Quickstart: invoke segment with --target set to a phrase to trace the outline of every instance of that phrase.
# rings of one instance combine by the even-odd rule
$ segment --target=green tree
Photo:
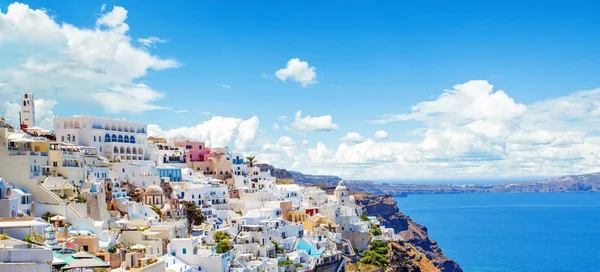
[[[184,204],[188,225],[188,233],[192,232],[191,231],[192,225],[198,225],[202,224],[205,220],[204,216],[202,215],[201,211],[196,205],[194,202],[183,201],[182,203]]]
[[[226,240],[230,239],[231,236],[227,233],[225,233],[221,231],[217,231],[213,236],[214,239],[217,244],[224,240]]]
[[[277,242],[273,241],[272,242],[273,244],[277,253],[281,254],[284,253],[284,248],[280,247]]]
[[[250,157],[246,157],[247,161],[247,163],[249,166],[250,167],[254,167],[254,162],[256,157],[254,156],[248,156]]]
[[[360,218],[364,221],[370,221],[367,215],[366,214],[362,214]]]
[[[384,267],[389,264],[389,260],[387,256],[389,249],[387,242],[377,240],[370,243],[369,250],[365,250],[363,253],[363,257],[358,261],[362,263],[374,265],[380,267]]]
[[[226,240],[222,240],[217,244],[216,253],[225,253],[231,250],[234,247]]]

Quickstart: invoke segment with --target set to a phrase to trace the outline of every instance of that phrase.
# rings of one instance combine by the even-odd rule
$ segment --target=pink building
[[[175,141],[174,144],[175,146],[185,148],[188,152],[187,156],[188,162],[195,162],[199,161],[201,162],[206,161],[208,157],[206,155],[210,153],[210,150],[206,147],[204,142],[194,142],[187,140],[185,141]]]

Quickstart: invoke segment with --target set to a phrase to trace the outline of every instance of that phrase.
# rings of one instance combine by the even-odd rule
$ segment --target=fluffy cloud
[[[247,120],[241,121],[238,128],[238,135],[235,141],[235,145],[236,149],[242,151],[250,149],[256,138],[259,131],[259,118],[255,116]]]
[[[286,81],[287,79],[291,79],[295,81],[300,83],[304,87],[317,83],[316,78],[315,66],[309,66],[308,63],[297,58],[291,58],[288,62],[285,68],[280,69],[275,72],[275,76],[282,81]]]
[[[354,143],[360,143],[365,141],[367,139],[363,137],[358,133],[354,132],[350,132],[348,133],[340,139],[341,142]]]
[[[388,133],[385,131],[383,130],[379,130],[375,132],[375,138],[382,139],[384,139],[388,138]]]
[[[139,81],[151,70],[162,70],[179,66],[176,60],[170,59],[163,59],[153,55],[144,47],[137,47],[132,44],[132,37],[128,35],[129,27],[125,22],[128,12],[123,7],[115,6],[97,19],[95,27],[89,28],[78,27],[67,23],[59,23],[44,10],[31,8],[26,4],[12,3],[4,13],[0,10],[0,45],[3,49],[0,53],[0,57],[5,60],[0,70],[0,80],[4,85],[0,97],[8,101],[16,100],[21,92],[32,92],[39,96],[50,96],[72,102],[85,103],[98,103],[109,112],[119,112],[123,111],[136,112],[166,108],[155,103],[164,95]],[[149,42],[156,43],[157,39],[146,38]]]
[[[34,101],[36,117],[36,126],[38,126],[49,130],[53,130],[53,122],[54,114],[53,109],[57,104],[57,100],[47,99],[35,99]],[[4,118],[6,118],[7,122],[15,126],[18,126],[20,122],[19,117],[19,113],[21,105],[18,103],[12,103],[5,101],[0,106],[0,113],[3,113]]]
[[[191,127],[183,127],[166,130],[155,124],[148,125],[148,136],[162,137],[170,139],[177,138],[182,138],[203,141],[209,146],[218,147],[232,147],[235,143],[235,148],[242,151],[252,146],[256,138],[259,131],[259,118],[255,116],[249,119],[245,120],[237,118],[214,116],[211,119],[195,126]]]
[[[335,123],[330,115],[327,115],[315,117],[308,116],[302,117],[301,111],[298,111],[295,115],[295,120],[291,123],[291,127],[297,131],[302,133],[318,131],[327,131],[336,130],[340,127]]]
[[[600,89],[579,92],[569,95],[526,105],[516,102],[503,91],[494,91],[493,86],[486,81],[469,81],[444,92],[434,100],[417,103],[409,113],[391,114],[379,118],[376,123],[400,122],[410,120],[423,122],[424,127],[418,130],[417,140],[409,142],[376,142],[370,139],[353,143],[345,141],[334,149],[321,142],[308,149],[309,163],[304,166],[309,172],[337,174],[346,177],[400,179],[406,178],[497,177],[550,176],[600,171],[600,137],[596,136],[600,131],[596,124],[600,121]],[[384,138],[386,132],[376,132],[376,138]]]
[[[279,124],[275,123],[272,128],[273,130],[278,131],[280,128]]]

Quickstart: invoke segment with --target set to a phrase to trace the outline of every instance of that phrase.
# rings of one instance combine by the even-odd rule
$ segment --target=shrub
[[[225,253],[231,250],[234,247],[226,240],[222,240],[217,244],[216,253],[222,254],[220,253]]]
[[[364,221],[370,221],[367,215],[365,214],[363,214],[359,217]]]
[[[230,235],[221,231],[217,231],[213,236],[214,239],[217,244],[221,242],[223,240],[228,240],[230,237]]]
[[[114,247],[109,248],[108,251],[109,253],[113,254],[117,252],[117,248],[113,246]]]

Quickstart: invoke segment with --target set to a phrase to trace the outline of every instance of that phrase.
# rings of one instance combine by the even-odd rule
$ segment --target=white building
[[[22,103],[21,107],[20,120],[21,125],[25,125],[29,128],[34,127],[36,122],[35,119],[35,114],[34,99],[33,94],[29,93],[24,93],[22,99]]]
[[[72,116],[74,117],[55,118],[54,123],[55,133],[57,141],[71,143],[78,145],[96,147],[102,156],[116,160],[150,160],[150,157],[147,153],[146,140],[147,142],[147,125],[144,123],[128,121],[124,119],[118,119],[102,118],[87,116]]]
[[[0,240],[0,271],[27,272],[44,272],[51,271],[52,269],[53,254],[52,249],[27,243],[23,241],[10,238],[6,240]]]
[[[179,239],[172,239],[168,249],[168,254],[181,260],[186,264],[198,270],[215,272],[222,271],[228,271],[230,260],[229,256],[225,253],[219,254],[214,251],[214,247],[205,247],[201,246],[201,243],[198,238],[183,238]]]

